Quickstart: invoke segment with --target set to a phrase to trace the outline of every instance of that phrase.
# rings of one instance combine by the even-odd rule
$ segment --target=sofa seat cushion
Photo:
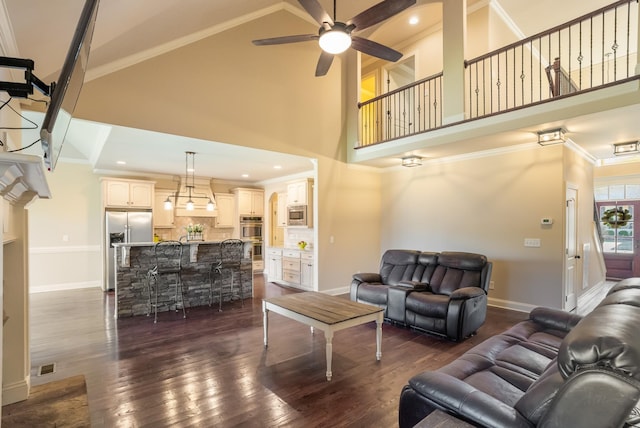
[[[406,310],[418,314],[428,317],[442,319],[446,318],[450,299],[449,296],[434,294],[430,292],[415,292],[408,295],[406,299]]]
[[[554,348],[556,353],[562,340],[558,331],[549,332],[544,330],[544,326],[529,320],[517,324],[502,334],[494,336],[475,346],[457,359],[441,368],[438,371],[455,377],[510,406],[514,406],[531,386],[550,365],[554,360]]]
[[[357,296],[359,301],[364,301],[372,304],[381,305],[387,305],[387,292],[388,286],[381,284],[362,283],[359,287]]]

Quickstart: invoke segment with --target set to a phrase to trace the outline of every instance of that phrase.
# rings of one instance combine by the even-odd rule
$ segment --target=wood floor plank
[[[311,334],[309,327],[281,316],[269,317],[269,349],[263,347],[262,299],[294,293],[298,291],[264,282],[262,275],[256,275],[256,298],[224,305],[222,312],[210,307],[188,309],[186,320],[172,312],[159,314],[158,323],[145,316],[117,320],[113,318],[114,294],[92,289],[31,294],[31,338],[32,386],[80,374],[86,377],[92,427],[204,427],[396,427],[399,392],[413,374],[444,365],[476,344],[525,318],[527,314],[495,308],[488,308],[487,321],[475,336],[460,344],[387,324],[383,326],[382,361],[375,360],[375,322],[336,332],[333,341],[333,380],[326,382],[325,339],[321,330]],[[36,376],[38,366],[56,361],[56,373],[44,376]]]

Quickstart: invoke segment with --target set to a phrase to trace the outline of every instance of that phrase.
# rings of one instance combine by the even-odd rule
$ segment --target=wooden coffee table
[[[331,366],[332,362],[332,340],[334,332],[371,321],[376,321],[376,359],[381,360],[381,349],[383,314],[383,309],[375,306],[355,302],[342,298],[317,292],[301,292],[267,299],[263,299],[264,335],[264,346],[268,347],[268,312],[272,311],[279,314],[310,326],[313,334],[314,327],[324,331],[326,342],[326,362],[327,366],[326,375],[328,382],[332,377]]]

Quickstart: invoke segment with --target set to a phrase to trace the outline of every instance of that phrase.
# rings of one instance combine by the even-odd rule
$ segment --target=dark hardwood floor
[[[414,373],[442,366],[476,344],[525,318],[527,314],[489,307],[487,321],[477,334],[461,344],[385,324],[383,328],[382,361],[375,359],[375,322],[337,332],[333,340],[333,380],[327,383],[325,376],[325,343],[322,331],[311,335],[309,327],[275,314],[270,315],[269,348],[263,346],[261,299],[297,291],[266,282],[259,274],[255,279],[255,298],[223,306],[223,313],[209,307],[189,309],[186,320],[176,313],[160,313],[158,323],[144,316],[117,320],[113,318],[114,294],[92,289],[41,293],[30,295],[32,386],[80,374],[86,377],[92,427],[237,427],[397,427],[397,409],[401,389]],[[56,362],[56,373],[37,376],[38,366]]]

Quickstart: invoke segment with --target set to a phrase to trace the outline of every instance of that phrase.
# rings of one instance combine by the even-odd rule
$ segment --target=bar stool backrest
[[[228,239],[221,242],[220,247],[220,259],[223,268],[230,267],[240,267],[243,255],[244,244],[242,240],[236,239]]]
[[[156,269],[159,274],[168,273],[176,273],[181,271],[182,256],[183,250],[183,245],[178,241],[163,241],[159,242],[155,245],[154,252],[156,263]]]

